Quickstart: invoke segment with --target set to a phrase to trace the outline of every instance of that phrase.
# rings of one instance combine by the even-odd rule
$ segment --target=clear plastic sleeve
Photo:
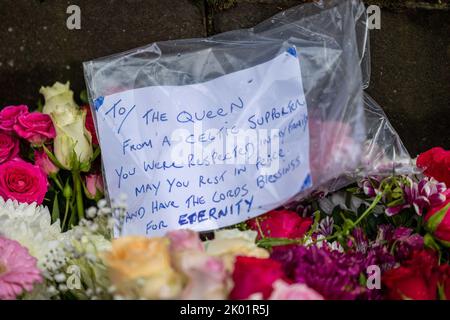
[[[251,29],[233,31],[203,39],[189,39],[159,42],[115,55],[86,62],[84,68],[90,103],[96,119],[95,105],[98,98],[133,89],[157,86],[181,86],[202,83],[242,70],[257,66],[272,59],[291,46],[295,46],[301,69],[302,81],[307,107],[310,139],[309,158],[312,180],[312,190],[328,184],[341,176],[353,174],[360,165],[361,156],[366,136],[362,87],[368,85],[370,73],[368,54],[368,36],[365,26],[365,8],[360,0],[331,0],[307,4],[293,8],[281,13]],[[284,204],[280,202],[271,204],[273,208]],[[308,191],[298,193],[296,197],[305,195]],[[103,133],[98,132],[101,139]]]
[[[384,177],[392,175],[404,175],[419,174],[420,170],[415,165],[413,160],[397,132],[388,119],[381,106],[372,98],[366,93],[364,93],[364,113],[366,121],[366,125],[367,135],[363,147],[360,165],[356,170],[345,174],[324,184],[311,193],[321,195],[336,191],[356,182],[360,179],[369,176],[375,176]],[[296,201],[301,200],[300,196]]]

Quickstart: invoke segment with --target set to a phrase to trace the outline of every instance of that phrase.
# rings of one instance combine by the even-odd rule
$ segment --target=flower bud
[[[86,189],[85,187],[86,194],[89,199],[93,199],[98,200],[103,196],[104,191],[103,178],[101,174],[99,173],[94,173],[86,176],[85,183]]]
[[[63,195],[66,199],[70,199],[71,198],[73,193],[70,184],[66,183],[66,184],[63,190]]]
[[[55,174],[58,173],[59,169],[49,158],[45,151],[43,150],[35,150],[34,154],[35,160],[35,164],[41,168],[47,175]]]
[[[450,188],[444,194],[446,195],[446,199],[445,203],[437,207],[431,209],[427,214],[425,218],[426,225],[425,223],[426,228],[431,235],[438,241],[446,247],[450,247]]]

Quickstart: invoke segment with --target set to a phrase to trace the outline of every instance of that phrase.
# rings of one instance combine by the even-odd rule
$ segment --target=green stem
[[[82,192],[81,180],[80,173],[77,171],[73,171],[74,190],[76,199],[76,206],[79,219],[80,220],[84,218],[84,208]]]
[[[57,175],[58,174],[51,174],[50,176],[55,183],[62,192],[64,189]]]
[[[349,232],[354,228],[364,219],[371,213],[376,206],[381,200],[383,196],[383,193],[379,193],[368,208],[367,208],[353,224],[351,228],[347,231]],[[338,238],[339,234],[340,233],[336,233],[336,234],[329,236],[324,239],[313,241],[313,245],[319,241],[325,240],[326,241],[330,241],[335,239]]]
[[[255,221],[259,232],[261,236],[262,240],[263,238],[264,240],[265,236],[263,232],[259,221],[259,217],[256,217]]]
[[[69,207],[70,203],[70,198],[66,198],[65,209],[65,210],[62,226],[62,230],[64,230],[65,226],[68,216]]]
[[[359,218],[353,223],[353,228],[355,227],[364,219],[371,213],[376,206],[381,200],[383,195],[382,193],[379,193],[371,204]]]

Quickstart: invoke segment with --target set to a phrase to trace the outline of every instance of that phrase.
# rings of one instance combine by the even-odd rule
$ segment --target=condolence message
[[[187,228],[199,231],[211,230],[241,222],[275,208],[296,194],[312,185],[309,163],[309,136],[307,108],[302,83],[300,65],[295,48],[291,48],[269,61],[251,68],[228,74],[207,82],[182,86],[154,86],[125,91],[102,97],[97,97],[96,112],[97,123],[108,191],[112,200],[124,193],[127,197],[127,211],[122,231],[123,235],[134,234],[158,236],[175,229]]]

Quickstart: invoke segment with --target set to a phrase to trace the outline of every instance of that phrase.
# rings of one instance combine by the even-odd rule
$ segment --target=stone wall
[[[23,103],[35,105],[39,97],[38,90],[41,85],[51,85],[55,80],[63,81],[70,80],[75,90],[79,92],[84,86],[81,62],[119,52],[156,41],[180,38],[201,37],[233,29],[250,27],[282,10],[307,1],[295,0],[110,0],[97,1],[87,0],[70,1],[48,0],[0,0],[0,106]],[[382,9],[381,30],[375,30],[371,32],[372,80],[368,92],[382,105],[413,155],[430,147],[439,145],[450,149],[449,125],[450,121],[450,9],[449,0],[410,1],[404,0],[371,0],[366,3],[380,5]],[[68,30],[66,26],[67,15],[66,10],[69,4],[77,4],[81,9],[81,30]]]

